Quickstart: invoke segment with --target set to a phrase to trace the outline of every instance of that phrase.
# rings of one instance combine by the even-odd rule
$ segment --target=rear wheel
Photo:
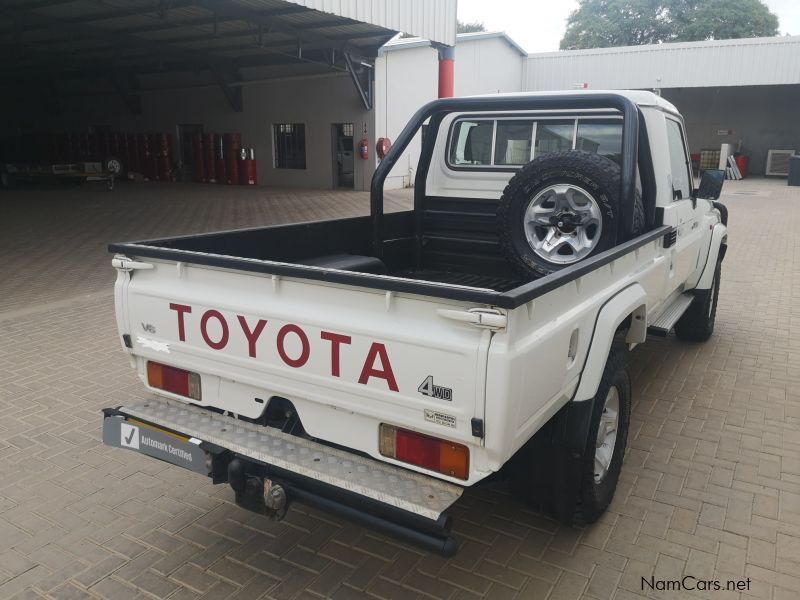
[[[605,510],[613,498],[621,470],[627,439],[631,408],[631,388],[630,379],[627,369],[627,352],[624,347],[614,347],[610,354],[595,398],[587,443],[582,459],[583,467],[581,474],[580,490],[571,522],[580,525],[594,522]]]
[[[631,388],[627,365],[627,350],[623,344],[612,346],[595,398],[591,400],[570,403],[555,415],[509,462],[510,485],[513,492],[535,508],[540,509],[562,522],[579,525],[593,522],[603,513],[612,500],[617,484],[627,443],[631,406]]]

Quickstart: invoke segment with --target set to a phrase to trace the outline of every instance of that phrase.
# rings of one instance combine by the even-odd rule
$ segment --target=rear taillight
[[[196,400],[201,400],[201,382],[199,374],[168,366],[159,363],[148,361],[147,366],[147,372],[148,384],[152,387]]]
[[[466,480],[469,475],[469,449],[463,445],[385,424],[380,424],[380,453],[384,456],[453,477]]]

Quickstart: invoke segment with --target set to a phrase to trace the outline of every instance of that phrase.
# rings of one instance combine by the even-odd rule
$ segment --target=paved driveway
[[[198,186],[121,186],[111,195],[96,187],[54,192],[28,190],[0,194],[0,597],[205,598],[417,598],[630,598],[643,596],[642,577],[750,580],[748,595],[763,598],[796,598],[800,584],[800,314],[794,299],[800,298],[800,188],[787,188],[781,181],[727,182],[725,198],[731,217],[730,249],[724,266],[716,333],[708,344],[693,345],[675,339],[653,340],[633,353],[634,403],[630,444],[615,501],[601,521],[583,530],[562,526],[514,502],[500,485],[468,491],[454,508],[461,552],[447,561],[330,516],[295,505],[286,520],[277,524],[234,507],[228,489],[163,463],[100,445],[100,408],[138,398],[144,393],[118,346],[111,295],[113,276],[103,244],[122,239],[367,213],[367,195]],[[410,205],[409,195],[400,193],[389,198],[394,209]],[[738,592],[694,592],[697,597],[735,598]],[[683,593],[648,592],[652,597],[677,598]]]

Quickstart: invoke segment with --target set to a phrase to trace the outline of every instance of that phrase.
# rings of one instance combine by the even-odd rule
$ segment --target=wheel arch
[[[598,314],[586,359],[578,387],[573,397],[572,402],[581,402],[593,399],[600,383],[605,365],[615,340],[624,332],[624,343],[640,343],[645,341],[647,333],[646,309],[647,303],[646,292],[640,284],[634,283],[621,291],[605,302]]]
[[[708,255],[704,266],[702,272],[693,289],[706,290],[710,289],[716,268],[717,262],[723,259],[727,248],[727,227],[719,222],[713,229]]]

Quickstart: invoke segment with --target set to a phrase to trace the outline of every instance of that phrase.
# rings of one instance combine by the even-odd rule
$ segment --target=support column
[[[438,98],[454,97],[454,68],[455,50],[454,46],[445,46],[443,45],[438,47],[439,66],[438,77]]]

